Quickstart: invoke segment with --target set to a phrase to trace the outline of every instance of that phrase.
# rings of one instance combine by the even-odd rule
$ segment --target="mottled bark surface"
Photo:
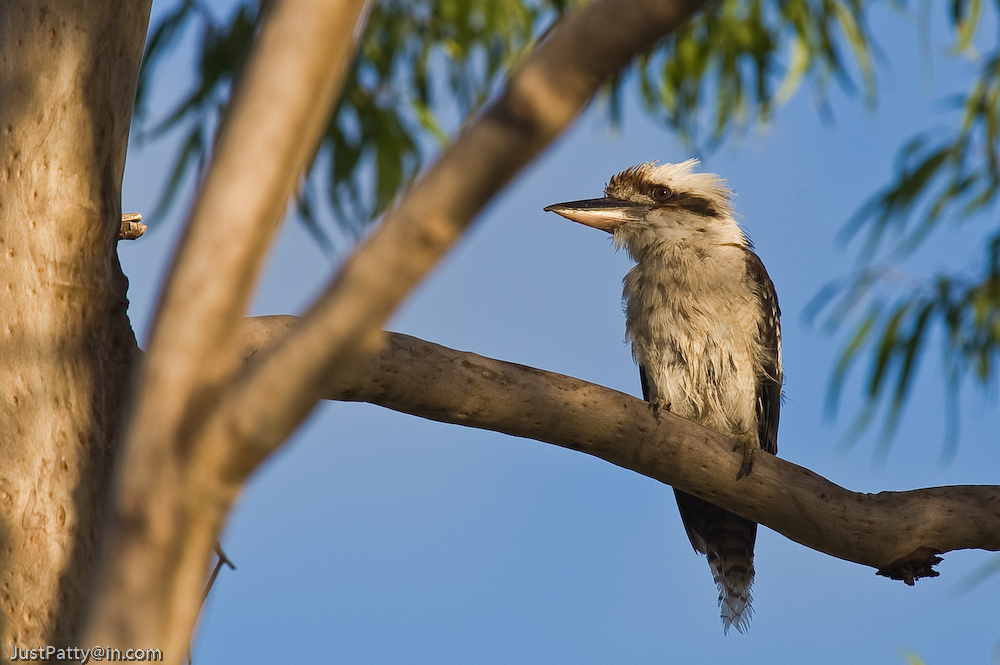
[[[798,543],[833,556],[876,568],[880,574],[912,584],[915,578],[938,575],[932,568],[942,552],[970,548],[1000,551],[1000,486],[951,486],[872,494],[852,492],[804,468],[770,455],[759,455],[751,474],[737,480],[742,459],[733,439],[664,411],[656,416],[645,401],[571,377],[456,350],[397,333],[386,333],[383,349],[327,385],[327,399],[367,402],[429,419],[535,439],[589,454],[668,484],[765,525]],[[241,337],[247,362],[291,332],[300,320],[289,315],[247,319]]]
[[[135,342],[126,314],[126,286],[115,251],[120,227],[120,189],[137,73],[148,18],[149,2],[126,0],[100,2],[5,0],[0,7],[0,309],[0,620],[4,656],[13,648],[70,643],[79,626],[89,585],[100,512],[114,456]]]

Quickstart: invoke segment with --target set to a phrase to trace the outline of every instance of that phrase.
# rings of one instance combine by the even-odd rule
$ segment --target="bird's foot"
[[[649,406],[655,418],[659,419],[661,411],[671,412],[671,403],[661,398],[657,398],[649,402]]]
[[[746,476],[751,472],[759,446],[756,441],[740,441],[733,448],[734,452],[742,449],[743,457],[741,467],[737,475],[737,480],[741,479]]]

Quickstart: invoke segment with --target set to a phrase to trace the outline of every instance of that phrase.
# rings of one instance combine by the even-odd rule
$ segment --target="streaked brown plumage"
[[[553,205],[546,208],[570,219],[612,233],[616,246],[625,249],[637,264],[624,278],[626,333],[639,368],[644,398],[656,409],[664,409],[739,439],[745,460],[739,477],[750,471],[757,449],[776,454],[782,379],[779,309],[774,287],[764,267],[732,215],[731,192],[717,175],[691,172],[697,159],[677,164],[640,164],[614,176],[606,188],[604,198]],[[751,585],[754,577],[753,554],[757,524],[684,492],[675,491],[682,520],[694,549],[706,555],[720,592],[719,600],[725,632],[734,625],[741,633],[747,628],[751,611]]]

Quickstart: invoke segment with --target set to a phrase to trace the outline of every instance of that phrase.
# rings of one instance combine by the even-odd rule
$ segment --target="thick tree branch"
[[[1000,486],[954,486],[872,494],[854,493],[790,462],[768,455],[759,456],[751,475],[736,481],[742,458],[729,438],[666,412],[657,418],[642,400],[574,378],[450,349],[405,335],[389,333],[384,350],[327,386],[327,399],[368,402],[421,417],[535,439],[590,454],[698,496],[761,523],[810,548],[844,559],[873,567],[907,582],[928,574],[934,554],[966,548],[1000,551]],[[242,338],[246,359],[271,344],[295,325],[296,317],[263,317],[247,321]]]
[[[271,5],[223,124],[213,159],[177,254],[157,314],[145,367],[138,378],[139,396],[129,422],[98,577],[85,643],[130,647],[146,643],[162,648],[169,661],[181,663],[197,616],[208,558],[236,488],[218,483],[214,467],[198,457],[206,451],[194,434],[224,383],[239,365],[233,342],[258,271],[294,187],[314,149],[345,77],[360,37],[367,0],[279,0]]]
[[[286,210],[290,196],[316,146],[347,73],[358,42],[367,3],[363,0],[284,0],[272,4],[225,117],[208,173],[189,219],[158,308],[141,384],[143,398],[135,416],[145,429],[163,438],[199,415],[183,413],[205,407],[207,395],[218,390],[237,365],[232,343],[269,244]]]
[[[0,283],[4,286],[0,306],[0,389],[4,400],[0,412],[0,589],[0,648],[6,660],[15,648],[72,644],[83,620],[98,543],[97,536],[121,433],[121,404],[129,399],[128,381],[136,344],[127,316],[126,284],[115,252],[121,217],[121,186],[140,59],[149,17],[150,0],[112,0],[94,3],[77,0],[4,0],[0,6]]]
[[[600,0],[579,10],[563,21],[510,78],[502,95],[471,124],[384,220],[380,227],[350,259],[294,332],[268,357],[252,365],[244,380],[224,400],[211,425],[219,432],[235,432],[246,445],[229,475],[243,477],[295,429],[317,402],[329,377],[347,369],[406,295],[462,234],[475,216],[506,183],[574,120],[603,82],[668,33],[703,4],[700,0]]]

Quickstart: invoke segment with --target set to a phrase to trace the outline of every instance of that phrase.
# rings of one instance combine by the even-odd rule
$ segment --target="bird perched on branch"
[[[738,479],[750,472],[758,449],[775,455],[782,382],[780,312],[774,286],[747,237],[734,219],[729,187],[717,175],[693,172],[697,159],[675,164],[642,163],[612,177],[602,198],[556,204],[544,208],[574,221],[611,233],[616,248],[624,248],[636,264],[623,279],[626,334],[639,369],[643,395],[657,414],[663,409],[738,439],[743,459]],[[698,552],[706,554],[718,589],[724,630],[744,631],[749,626],[754,547],[757,524],[694,496],[675,490],[679,510],[690,541]]]

